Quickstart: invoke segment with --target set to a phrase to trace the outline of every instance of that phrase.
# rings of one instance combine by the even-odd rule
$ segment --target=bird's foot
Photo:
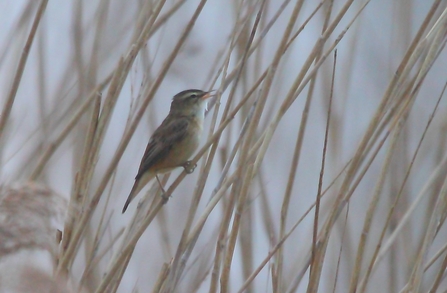
[[[172,196],[167,195],[167,193],[163,190],[165,189],[162,189],[161,193],[160,197],[161,196],[163,203],[167,203],[171,197]]]
[[[189,174],[193,173],[194,171],[197,166],[197,164],[193,164],[192,161],[187,161],[182,165],[186,173]]]
[[[156,175],[156,178],[159,184],[159,185],[161,192],[161,197],[163,202],[165,203],[169,200],[171,196],[167,195],[167,194],[160,181],[158,177],[158,175]]]

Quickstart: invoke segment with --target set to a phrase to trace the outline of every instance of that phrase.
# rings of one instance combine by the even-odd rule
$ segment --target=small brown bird
[[[187,173],[191,173],[194,168],[188,160],[198,147],[202,130],[205,113],[206,99],[210,97],[212,93],[195,89],[191,89],[180,92],[173,97],[169,113],[160,126],[155,131],[150,139],[142,159],[134,184],[121,213],[125,212],[129,204],[136,196],[146,184],[158,174],[168,172],[177,167],[184,167]]]

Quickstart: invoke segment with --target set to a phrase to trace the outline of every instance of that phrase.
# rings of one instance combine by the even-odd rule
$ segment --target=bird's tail
[[[134,184],[128,197],[123,208],[122,213],[124,213],[127,209],[127,208],[130,203],[138,194],[149,181],[155,177],[155,174],[151,172],[145,172],[140,178],[136,179]]]

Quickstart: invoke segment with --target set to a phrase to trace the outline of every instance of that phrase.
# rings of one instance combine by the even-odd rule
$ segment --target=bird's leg
[[[163,187],[159,179],[158,174],[154,176],[156,177],[158,184],[159,182],[159,186],[162,192],[161,197],[164,202],[167,202],[169,200],[169,196],[167,196],[166,192]]]
[[[182,166],[185,170],[186,173],[189,174],[193,173],[194,171],[197,166],[197,164],[193,164],[192,161],[186,161]]]

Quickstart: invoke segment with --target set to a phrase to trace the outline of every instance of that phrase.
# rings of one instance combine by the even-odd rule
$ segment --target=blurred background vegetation
[[[443,226],[447,213],[446,104],[442,94],[447,80],[447,57],[444,50],[447,28],[447,1],[405,0],[329,0],[323,1],[297,0],[208,0],[148,0],[38,1],[0,1],[0,74],[1,96],[0,139],[2,184],[35,181],[51,187],[70,201],[59,252],[54,265],[54,275],[68,273],[74,284],[92,292],[291,292],[446,292],[444,273],[447,263],[447,234]],[[172,95],[189,88],[217,89],[217,99],[210,103],[196,171],[187,177],[181,168],[161,178],[171,199],[165,204],[157,194],[158,184],[146,188],[123,216],[120,212],[131,187],[149,137],[168,112]]]

